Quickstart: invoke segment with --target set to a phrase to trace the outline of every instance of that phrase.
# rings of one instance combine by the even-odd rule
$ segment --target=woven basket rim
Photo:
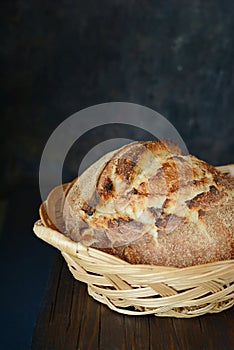
[[[226,260],[180,268],[164,266],[131,264],[119,258],[91,247],[87,247],[78,242],[73,241],[56,230],[44,226],[40,220],[34,224],[34,231],[37,236],[51,245],[60,250],[74,278],[87,284],[89,295],[99,302],[103,303],[116,312],[124,314],[137,316],[154,314],[156,316],[183,318],[189,318],[199,316],[208,313],[217,313],[233,306],[234,302],[234,260]]]
[[[43,240],[59,250],[68,254],[72,256],[76,257],[80,251],[84,252],[85,251],[91,253],[91,255],[102,261],[110,260],[109,261],[110,264],[115,263],[115,265],[120,265],[121,267],[124,265],[134,269],[138,269],[147,270],[161,269],[165,271],[179,271],[177,270],[190,271],[195,270],[198,268],[200,269],[208,267],[210,268],[215,267],[220,267],[227,264],[234,264],[234,259],[223,260],[201,264],[184,267],[166,266],[160,265],[138,264],[132,264],[123,260],[116,256],[109,254],[98,249],[86,246],[79,242],[76,242],[67,237],[62,233],[54,229],[44,226],[40,219],[34,225],[33,230],[37,237]]]

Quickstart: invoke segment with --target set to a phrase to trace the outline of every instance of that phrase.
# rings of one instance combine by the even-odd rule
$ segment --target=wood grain
[[[188,319],[163,318],[152,316],[126,316],[115,312],[94,300],[88,295],[86,285],[75,280],[69,271],[63,258],[57,252],[51,271],[47,287],[34,329],[32,343],[32,350],[58,350],[62,349],[77,350],[121,350],[125,349],[133,350],[196,349],[216,349],[234,349],[234,330],[233,326],[234,316],[234,308],[228,310],[221,313]]]

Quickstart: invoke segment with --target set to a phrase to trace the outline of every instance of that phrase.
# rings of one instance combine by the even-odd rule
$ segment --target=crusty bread
[[[115,255],[131,263],[182,267],[234,258],[234,178],[229,175],[220,173],[216,168],[193,156],[183,154],[179,148],[170,142],[152,141],[154,142],[134,142],[104,156],[83,173],[72,186],[65,200],[63,214],[67,235],[72,239]]]

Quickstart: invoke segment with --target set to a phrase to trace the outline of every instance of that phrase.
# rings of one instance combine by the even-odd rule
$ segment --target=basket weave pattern
[[[37,236],[60,250],[67,263],[70,270],[74,278],[87,284],[89,294],[95,299],[107,305],[112,309],[123,314],[136,315],[154,314],[158,316],[192,317],[201,315],[210,312],[219,312],[228,308],[234,304],[234,261],[232,260],[213,263],[183,268],[168,267],[144,265],[132,265],[120,259],[108,254],[72,241],[57,231],[44,226],[39,220],[35,225],[34,229]]]
[[[133,265],[111,255],[90,247],[86,247],[80,243],[76,243],[55,229],[48,220],[41,220],[35,223],[34,231],[38,237],[60,250],[74,278],[87,284],[89,294],[95,299],[120,313],[131,315],[140,315],[153,314],[157,316],[190,317],[199,316],[208,313],[216,313],[231,307],[234,303],[234,260],[223,261],[183,268],[143,265]],[[54,200],[56,191],[50,196]],[[61,204],[61,198],[54,202]]]

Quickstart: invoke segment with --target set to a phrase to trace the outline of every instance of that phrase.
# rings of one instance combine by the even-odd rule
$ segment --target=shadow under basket
[[[51,192],[46,201],[40,208],[40,215],[41,219],[34,224],[34,232],[40,238],[60,250],[74,278],[87,284],[89,294],[95,299],[117,312],[128,315],[142,315],[153,314],[157,316],[167,316],[189,318],[209,313],[217,313],[229,308],[234,305],[234,260],[221,261],[217,262],[183,268],[146,265],[134,265],[94,248],[88,247],[73,241],[60,232],[63,224],[61,217],[63,201],[73,182],[56,188]],[[218,167],[221,171],[233,173],[234,165]],[[58,230],[53,225],[56,216]]]

